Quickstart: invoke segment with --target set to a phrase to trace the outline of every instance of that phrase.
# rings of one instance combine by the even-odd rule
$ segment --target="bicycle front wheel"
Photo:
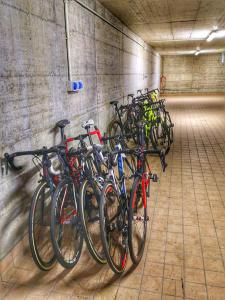
[[[54,250],[58,261],[63,267],[67,268],[71,268],[75,266],[79,259],[81,254],[83,243],[83,237],[78,213],[78,209],[74,185],[72,180],[69,178],[60,182],[54,194],[52,203],[51,216],[51,236]]]
[[[107,262],[105,258],[104,252],[101,239],[100,227],[99,216],[99,205],[100,191],[95,190],[97,189],[91,181],[85,180],[82,185],[80,190],[80,194],[79,201],[80,207],[81,223],[84,235],[85,240],[89,251],[92,257],[99,263],[104,264]]]
[[[120,197],[114,186],[111,182],[107,182],[104,186],[101,196],[100,205],[100,224],[102,241],[105,254],[108,263],[111,268],[114,272],[118,274],[122,273],[125,269],[126,264],[128,255],[127,238],[127,230],[125,222],[126,214],[124,210],[122,202]]]
[[[50,187],[46,181],[44,181],[39,184],[34,193],[32,199],[29,215],[29,242],[32,256],[37,266],[42,270],[47,271],[51,269],[56,261],[56,259],[52,245],[51,241],[50,230],[50,226],[51,204],[52,200]]]
[[[146,190],[142,188],[142,179],[138,176],[134,181],[132,189],[131,194],[129,205],[128,216],[128,242],[130,254],[133,263],[137,265],[140,261],[143,255],[145,245],[147,229],[147,210],[144,204],[144,196],[147,200],[147,195]]]

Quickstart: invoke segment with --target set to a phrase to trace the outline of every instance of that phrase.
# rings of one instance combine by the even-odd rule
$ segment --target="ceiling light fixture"
[[[221,63],[224,64],[225,62],[225,52],[222,52],[221,57]]]
[[[196,50],[196,52],[194,53],[196,56],[200,54],[200,47],[197,47]]]
[[[225,36],[225,29],[220,30],[219,31],[217,26],[216,25],[215,27],[214,25],[213,30],[209,35],[207,38],[207,42],[211,42],[213,39],[218,38],[224,38]]]

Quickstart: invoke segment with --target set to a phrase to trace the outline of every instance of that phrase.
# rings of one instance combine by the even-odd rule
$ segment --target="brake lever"
[[[14,171],[18,171],[22,169],[24,167],[20,166],[16,166],[14,163],[14,157],[9,157],[11,156],[7,153],[4,154],[5,160],[6,165],[7,163],[7,170],[6,168],[7,173],[6,173],[7,175],[8,171],[9,168]]]

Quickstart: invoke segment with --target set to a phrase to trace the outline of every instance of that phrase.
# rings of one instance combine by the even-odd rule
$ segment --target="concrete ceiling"
[[[126,25],[146,42],[154,47],[160,54],[183,54],[189,51],[194,51],[198,46],[202,49],[208,50],[216,52],[220,52],[225,50],[225,39],[218,39],[209,43],[205,41],[215,24],[220,29],[225,28],[225,0],[98,0],[115,15]]]

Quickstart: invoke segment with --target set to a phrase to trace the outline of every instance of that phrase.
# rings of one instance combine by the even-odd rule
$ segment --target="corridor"
[[[166,102],[175,125],[174,130],[175,134],[173,147],[167,157],[168,166],[165,173],[160,172],[159,161],[154,158],[154,171],[158,172],[160,179],[158,183],[152,184],[152,194],[149,203],[149,223],[148,238],[143,259],[137,268],[131,272],[130,268],[122,277],[115,276],[107,266],[99,266],[84,252],[77,266],[71,270],[64,270],[58,264],[49,273],[39,272],[31,257],[27,237],[0,263],[2,280],[0,287],[0,299],[42,299],[111,299],[170,300],[174,299],[213,300],[225,300],[225,134],[225,96],[219,96],[177,97],[169,96]]]

